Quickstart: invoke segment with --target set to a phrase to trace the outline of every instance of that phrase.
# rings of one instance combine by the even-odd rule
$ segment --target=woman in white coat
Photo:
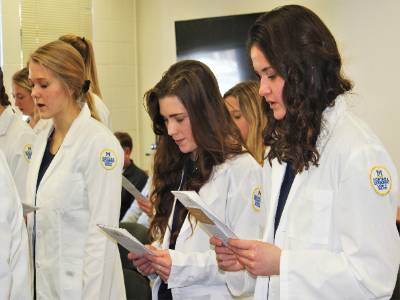
[[[160,249],[152,248],[156,255],[138,255],[131,252],[130,257],[143,275],[157,275],[153,288],[153,299],[230,299],[236,297],[253,297],[255,279],[245,271],[227,274],[218,270],[214,251],[209,243],[209,236],[199,224],[173,196],[170,190],[196,190],[217,216],[223,221],[240,237],[261,238],[263,221],[265,217],[261,192],[262,176],[262,169],[252,156],[244,151],[243,144],[239,131],[232,121],[221,97],[215,77],[207,66],[197,61],[181,61],[172,66],[164,75],[159,83],[146,94],[147,109],[153,122],[154,131],[158,139],[158,144],[155,156],[153,179],[154,188],[150,197],[156,212],[150,227],[150,231]]]
[[[1,246],[0,255],[0,299],[17,300],[28,300],[32,299],[31,279],[30,268],[28,242],[26,229],[22,213],[22,206],[13,180],[5,158],[0,149],[0,242]]]
[[[40,207],[37,212],[28,216],[28,228],[32,241],[35,295],[39,299],[125,299],[125,292],[121,264],[116,244],[105,236],[96,224],[118,225],[123,151],[113,134],[100,123],[91,117],[88,107],[83,104],[88,96],[89,81],[85,79],[85,68],[82,58],[72,46],[60,41],[56,41],[38,48],[29,59],[29,78],[32,83],[32,94],[39,108],[42,118],[53,118],[53,126],[39,135],[36,142],[37,151],[33,157],[28,176],[27,191],[31,204]]]
[[[383,145],[364,123],[349,112],[346,106],[346,98],[353,85],[341,75],[341,59],[333,36],[317,15],[302,6],[290,5],[273,10],[260,17],[252,27],[249,34],[249,48],[254,69],[260,78],[260,95],[264,97],[267,104],[268,126],[263,139],[270,148],[267,158],[272,165],[265,163],[265,172],[269,213],[264,241],[232,240],[229,244],[230,249],[223,247],[213,238],[221,269],[234,271],[245,268],[257,277],[255,299],[333,299],[389,299],[393,291],[400,260],[400,239],[395,226],[396,204],[398,193],[398,176],[394,165]]]
[[[35,135],[31,128],[22,120],[21,116],[16,114],[9,101],[3,85],[3,74],[0,67],[0,148],[3,152],[6,158],[13,177],[17,187],[18,192],[22,201],[25,202],[25,194],[27,174],[32,154],[32,146],[35,139]]]

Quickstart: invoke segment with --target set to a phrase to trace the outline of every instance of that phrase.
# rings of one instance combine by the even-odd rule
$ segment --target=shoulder
[[[15,114],[14,113],[10,130],[13,134],[29,136],[34,136],[35,134],[31,127],[25,122],[23,121],[19,115]]]
[[[239,154],[225,161],[224,165],[225,164],[231,168],[235,169],[252,168],[250,169],[260,170],[262,169],[260,165],[250,153],[246,152],[246,153]]]
[[[85,122],[81,128],[81,132],[79,132],[79,137],[84,147],[90,149],[90,153],[96,152],[100,152],[100,156],[106,155],[107,153],[111,155],[116,155],[120,161],[123,155],[123,151],[118,141],[112,132],[100,122],[92,118],[88,118]]]
[[[214,168],[214,176],[219,176],[223,174],[228,174],[236,176],[242,176],[246,174],[253,173],[262,173],[262,168],[254,158],[250,154],[246,152],[247,153],[242,153],[234,156],[228,159],[223,163],[219,165]]]

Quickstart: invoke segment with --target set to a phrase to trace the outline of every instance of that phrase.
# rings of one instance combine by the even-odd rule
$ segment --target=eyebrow
[[[269,70],[270,69],[275,69],[271,66],[266,66],[268,67],[264,67],[261,71],[261,72],[265,72]]]
[[[183,115],[185,115],[185,113],[177,113],[175,114],[170,115],[167,117],[174,118],[172,117],[177,117]],[[167,116],[164,116],[160,111],[161,116],[165,118]]]

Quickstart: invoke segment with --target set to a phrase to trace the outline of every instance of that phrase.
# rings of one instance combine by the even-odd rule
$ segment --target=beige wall
[[[11,77],[15,71],[20,69],[22,65],[20,31],[19,5],[19,1],[11,0],[4,0],[0,2],[2,6],[2,25],[3,49],[1,49],[3,52],[3,61],[4,83],[8,93],[11,98]]]
[[[247,13],[267,11],[277,6],[285,4],[296,3],[304,5],[315,11],[325,22],[337,39],[339,46],[342,50],[345,64],[345,72],[355,83],[355,92],[362,96],[362,102],[354,102],[353,108],[373,129],[387,147],[399,170],[400,170],[400,144],[398,131],[400,123],[396,117],[400,109],[400,98],[397,88],[399,81],[400,60],[398,56],[400,52],[400,36],[398,32],[400,25],[400,19],[396,15],[400,10],[400,1],[394,0],[387,0],[378,3],[374,0],[298,1],[277,1],[255,0],[251,1],[237,0],[205,0],[201,1],[193,0],[137,0],[138,57],[139,95],[141,95],[159,80],[162,74],[170,65],[176,61],[175,50],[174,21],[179,20]],[[148,118],[141,107],[140,136],[141,143],[146,147],[153,141],[153,137]]]
[[[95,50],[100,83],[104,101],[110,110],[112,119],[112,126],[114,131],[126,131],[131,135],[134,143],[133,158],[141,166],[141,159],[142,145],[139,141],[138,129],[139,127],[139,108],[140,102],[138,98],[137,87],[137,62],[136,19],[136,1],[128,0],[93,0],[93,42]]]

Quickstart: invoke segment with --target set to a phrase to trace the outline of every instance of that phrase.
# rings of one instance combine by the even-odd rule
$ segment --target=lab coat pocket
[[[332,219],[332,207],[333,195],[332,191],[319,189],[314,190],[312,192],[304,193],[303,196],[293,203],[288,220],[288,236],[291,247],[298,247],[302,248],[315,247],[315,245],[326,246],[329,241],[329,236]]]
[[[62,258],[62,267],[61,280],[60,282],[62,286],[63,292],[65,299],[82,299],[83,282],[82,275],[83,275],[82,270],[83,260],[74,258]]]
[[[328,244],[329,240],[330,232],[330,228],[332,221],[332,212],[333,192],[329,190],[317,190],[313,193],[312,200],[313,207],[312,212],[312,232],[313,242],[320,244]]]
[[[83,199],[85,199],[84,194],[84,182],[82,174],[78,173],[71,173],[62,177],[64,178],[63,182],[63,186],[61,186],[58,192],[59,196],[56,197],[63,202],[58,204],[65,209],[62,209],[67,211],[81,209],[85,204]]]

